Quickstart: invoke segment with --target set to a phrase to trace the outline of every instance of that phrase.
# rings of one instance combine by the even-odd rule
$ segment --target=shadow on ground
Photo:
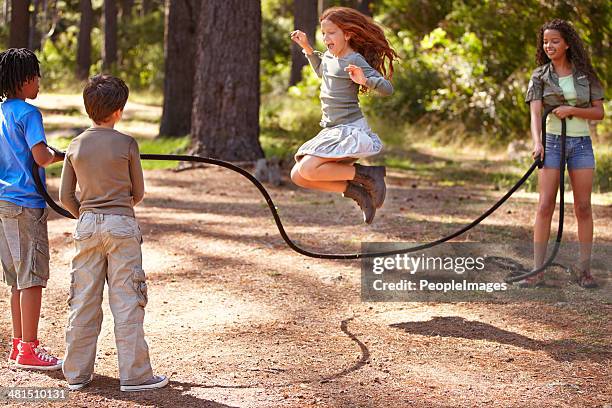
[[[481,322],[468,320],[457,316],[435,317],[428,321],[398,323],[390,325],[390,327],[403,330],[408,333],[432,337],[450,337],[474,340],[484,340],[513,346],[534,351],[544,351],[557,361],[591,360],[605,362],[611,360],[612,354],[606,350],[601,350],[588,345],[577,342],[571,339],[567,339],[552,341],[545,341],[537,340]]]

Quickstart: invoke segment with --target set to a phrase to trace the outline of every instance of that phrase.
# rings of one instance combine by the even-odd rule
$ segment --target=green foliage
[[[369,116],[388,117],[398,117],[409,122],[415,122],[427,112],[426,106],[430,105],[435,96],[435,90],[442,86],[442,82],[436,69],[422,59],[418,58],[418,52],[417,48],[407,32],[403,31],[394,36],[390,36],[391,44],[402,58],[394,64],[394,74],[392,79],[395,91],[392,98],[382,98],[371,95],[362,98],[362,105]]]
[[[185,137],[173,138],[137,138],[141,154],[184,154],[187,152],[190,142],[189,136],[183,136]],[[166,169],[175,168],[179,163],[175,161],[151,161],[147,160],[142,163],[144,169],[148,170],[155,169]]]
[[[52,39],[44,41],[41,51],[37,52],[41,65],[41,72],[42,78],[41,83],[45,91],[65,90],[74,87],[74,74],[76,66],[76,56],[78,29],[76,25],[72,25]]]
[[[4,25],[0,26],[0,49],[6,49],[8,45],[9,35],[9,26],[7,25]]]
[[[608,149],[601,151],[595,151],[596,157],[596,165],[594,177],[594,191],[601,193],[605,193],[612,192],[612,150]]]
[[[380,11],[382,16],[384,16],[384,24],[394,32],[402,32],[407,33],[416,40],[421,38],[436,28],[441,21],[452,11],[453,0],[442,0],[426,2],[422,0],[384,0],[375,8]]]
[[[119,62],[110,72],[124,79],[131,89],[159,93],[163,89],[164,57],[164,15],[162,10],[156,10],[144,16],[134,13],[130,19],[119,24],[118,29],[118,40]],[[63,11],[53,36],[43,42],[43,48],[38,52],[43,78],[43,86],[46,91],[52,90],[79,91],[81,85],[74,81],[76,65],[77,43],[79,24],[78,4],[62,3]],[[106,71],[102,67],[103,30],[100,26],[101,2],[93,2],[95,18],[95,23],[91,33],[92,49],[92,65],[90,69],[90,75]],[[0,31],[0,42],[2,39]]]
[[[425,139],[440,143],[470,139],[500,146],[515,138],[528,138],[529,126],[528,106],[523,101],[529,77],[533,70],[537,31],[542,23],[553,18],[566,18],[574,24],[590,51],[594,65],[605,85],[612,83],[612,73],[608,47],[612,30],[612,4],[607,0],[514,1],[502,0],[446,0],[434,1],[412,0],[374,0],[373,7],[375,20],[384,26],[387,37],[400,56],[393,78],[394,95],[384,98],[371,95],[360,96],[361,102],[372,127],[379,133],[387,145],[405,147],[407,139]],[[262,0],[261,77],[261,142],[268,153],[291,155],[297,146],[317,133],[320,116],[318,96],[320,81],[307,65],[304,69],[303,81],[287,90],[291,60],[289,32],[293,29],[293,0]],[[119,65],[113,69],[131,88],[158,100],[163,88],[163,45],[164,17],[162,9],[143,17],[137,11],[142,2],[136,1],[131,19],[119,24]],[[56,4],[61,13],[54,35],[46,41],[38,54],[42,64],[43,90],[80,91],[80,86],[74,79],[79,13],[77,0],[60,0]],[[102,0],[93,0],[95,26],[92,32],[92,74],[102,71],[101,53],[103,34],[101,27]],[[599,156],[596,185],[608,190],[609,178],[603,171],[609,168],[609,152]],[[610,141],[612,117],[608,114],[599,126],[600,141]],[[325,0],[324,5],[355,5],[354,0]],[[0,27],[0,45],[8,43],[8,25]],[[606,102],[606,112],[612,111],[612,103]]]
[[[610,83],[609,60],[605,55],[605,44],[609,43],[611,5],[608,1],[598,0],[586,3],[575,0],[566,0],[554,4],[535,0],[525,0],[514,2],[501,0],[481,1],[472,0],[425,2],[418,0],[384,0],[377,8],[381,13],[375,17],[389,28],[388,39],[403,59],[397,68],[401,71],[394,79],[395,93],[391,98],[367,104],[369,113],[412,123],[451,121],[460,123],[465,132],[493,144],[502,144],[527,132],[529,124],[528,106],[523,102],[528,80],[533,68],[537,31],[542,23],[556,17],[572,21],[587,45],[591,47],[593,62],[605,83]],[[608,135],[610,127],[606,123],[602,132]]]
[[[127,23],[119,26],[119,34],[120,65],[117,74],[129,84],[131,88],[141,90],[163,90],[164,62],[164,16],[162,11],[155,11],[143,17],[135,16]]]
[[[285,91],[289,80],[290,60],[290,53],[291,41],[288,35],[292,28],[292,19],[288,17],[284,17],[276,15],[268,15],[264,13],[262,22],[261,59],[260,67],[261,75],[261,92],[265,94],[270,93],[281,93]]]
[[[308,65],[303,68],[303,80],[298,84],[289,88],[288,95],[269,95],[263,98],[260,113],[260,119],[261,133],[260,140],[267,156],[272,155],[279,157],[291,157],[300,145],[317,134],[321,130],[319,123],[321,118],[320,103],[318,97],[320,80]]]

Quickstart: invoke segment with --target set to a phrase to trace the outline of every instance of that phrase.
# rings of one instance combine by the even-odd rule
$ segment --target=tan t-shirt
[[[144,181],[138,145],[134,138],[119,132],[114,129],[91,127],[72,140],[67,150],[63,166],[59,196],[61,203],[76,217],[86,211],[97,213],[123,215],[134,217],[133,207],[143,200],[144,194]],[[77,181],[80,189],[80,199],[76,198],[76,189]]]

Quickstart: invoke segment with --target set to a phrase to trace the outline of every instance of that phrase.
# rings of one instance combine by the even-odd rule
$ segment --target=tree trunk
[[[194,96],[192,115],[192,151],[201,155],[233,161],[253,161],[264,156],[258,139],[259,130],[260,81],[259,72],[261,29],[261,0],[217,0],[200,2],[200,13],[196,39],[196,65]]]
[[[76,75],[79,80],[84,80],[88,78],[91,64],[91,33],[93,25],[93,12],[91,0],[80,0],[80,11],[81,17],[78,37],[77,52],[77,64]]]
[[[103,58],[103,68],[107,70],[112,68],[112,66],[116,63],[117,59],[117,7],[116,0],[104,0],[104,44],[102,56]]]
[[[152,9],[152,1],[150,0],[142,0],[141,13],[141,17],[142,17],[150,13]]]
[[[318,0],[294,0],[294,30],[298,29],[305,32],[310,42],[314,47],[316,39],[316,30],[318,23],[318,17],[317,12],[318,4]],[[300,47],[292,41],[291,52],[291,70],[289,84],[291,86],[297,84],[302,78],[302,68],[308,63]]]
[[[41,49],[41,42],[42,38],[40,30],[38,26],[38,18],[41,4],[41,0],[32,0],[32,10],[33,10],[30,14],[30,21],[28,41],[28,48],[34,51],[37,51]]]
[[[10,22],[10,17],[9,19],[10,13],[10,0],[4,0],[3,9],[3,15],[4,25],[7,26],[8,26]]]
[[[30,20],[29,10],[30,0],[12,0],[11,5],[11,17],[9,39],[9,48],[27,48],[29,44],[29,18]]]
[[[164,105],[160,127],[160,135],[167,136],[183,136],[189,134],[191,127],[191,116],[193,96],[195,61],[195,35],[199,5],[197,0],[166,0],[165,49]]]
[[[128,22],[131,18],[134,4],[134,0],[121,0],[121,19],[122,23]]]

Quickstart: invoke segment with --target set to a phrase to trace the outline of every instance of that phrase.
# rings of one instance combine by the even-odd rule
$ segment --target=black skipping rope
[[[195,162],[209,164],[229,169],[240,174],[249,180],[258,189],[265,199],[274,219],[279,232],[286,244],[296,252],[309,257],[324,259],[359,259],[381,257],[414,252],[430,248],[448,241],[472,229],[495,211],[525,182],[537,167],[542,167],[543,163],[537,157],[531,166],[515,185],[497,202],[480,216],[469,224],[449,235],[432,242],[397,250],[379,252],[340,254],[320,253],[307,250],[302,248],[292,241],[285,230],[274,202],[265,188],[252,174],[240,167],[226,161],[210,158],[187,155],[140,154],[142,160],[176,161]],[[560,223],[557,238],[557,244],[551,255],[541,267],[526,274],[508,278],[506,282],[513,282],[535,274],[549,266],[556,256],[561,238],[563,219],[563,182],[565,135],[565,121],[563,120],[562,132],[563,134],[562,143],[561,192],[560,202],[561,208]],[[55,202],[49,195],[41,181],[38,166],[34,162],[33,169],[33,174],[36,185],[40,193],[52,209],[62,216],[74,219],[75,217]],[[543,116],[542,139],[545,144],[545,118],[552,109],[548,109]]]

